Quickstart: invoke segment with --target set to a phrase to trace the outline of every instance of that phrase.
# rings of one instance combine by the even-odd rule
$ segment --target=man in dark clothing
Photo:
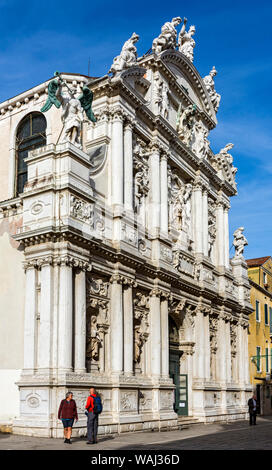
[[[69,391],[66,395],[66,399],[62,400],[59,407],[58,414],[58,419],[61,419],[64,427],[64,439],[65,437],[64,443],[68,443],[71,444],[71,440],[72,428],[74,420],[78,421],[78,417],[76,403],[73,399],[73,393]]]
[[[249,424],[252,425],[256,425],[257,404],[257,399],[256,395],[252,395],[254,396],[248,400],[248,404],[249,410],[250,420]]]
[[[97,395],[94,387],[90,387],[90,394],[88,398],[86,403],[86,407],[85,407],[88,412],[87,430],[87,434],[88,438],[87,444],[93,444],[97,443],[97,439],[98,419],[98,414],[93,412],[94,408],[94,399]]]

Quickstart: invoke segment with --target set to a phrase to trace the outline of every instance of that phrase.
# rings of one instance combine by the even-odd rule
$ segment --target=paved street
[[[0,450],[92,450],[183,450],[272,450],[272,417],[259,417],[256,426],[249,426],[248,421],[241,421],[229,424],[206,424],[192,425],[190,428],[178,431],[162,432],[128,433],[113,437],[105,437],[101,436],[97,445],[86,445],[86,438],[75,438],[72,445],[64,444],[63,440],[59,439],[38,438],[32,437],[18,436],[7,434],[0,434]]]

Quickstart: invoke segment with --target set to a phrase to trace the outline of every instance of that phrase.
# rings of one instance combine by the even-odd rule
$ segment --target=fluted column
[[[51,350],[53,314],[53,293],[54,285],[53,274],[52,257],[48,257],[43,260],[42,263],[40,280],[41,286],[40,318],[39,340],[38,347],[38,369],[45,369],[48,371],[52,365],[51,362]]]
[[[123,295],[122,276],[115,274],[110,278],[111,286],[111,369],[113,374],[118,374],[122,373],[123,369],[123,340],[124,338],[123,333],[124,329],[123,316]]]
[[[204,329],[204,317],[202,311],[198,308],[195,318],[195,352],[193,357],[194,371],[194,377],[200,379],[198,378],[205,379],[205,338],[203,333]]]
[[[204,256],[208,256],[208,198],[207,189],[204,189],[203,194],[203,200],[202,198],[203,206],[203,252]]]
[[[82,373],[80,372],[85,372],[86,368],[86,274],[84,269],[77,269],[75,273],[75,351],[74,366],[75,372]]]
[[[229,220],[228,216],[229,206],[225,206],[224,209],[224,234],[225,242],[224,240],[225,252],[225,263],[224,263],[226,268],[229,269]]]
[[[134,345],[133,330],[133,308],[132,287],[132,283],[128,283],[130,284],[124,286],[123,291],[124,318],[124,373],[127,375],[132,375],[133,371],[133,349]]]
[[[132,131],[133,127],[131,122],[127,122],[125,126],[124,133],[124,198],[125,210],[133,212],[133,150]]]
[[[168,311],[168,296],[166,295],[162,296],[161,305],[161,372],[162,376],[167,377],[169,376],[169,334]]]
[[[150,335],[151,357],[151,361],[150,365],[151,367],[150,373],[154,376],[158,378],[161,373],[161,321],[160,302],[160,298],[161,292],[158,288],[154,288],[150,293],[150,298],[149,302],[150,310]]]
[[[58,365],[59,369],[63,369],[69,371],[72,369],[72,336],[73,320],[72,316],[73,312],[73,300],[72,295],[73,291],[72,274],[72,267],[69,261],[68,257],[63,257],[60,262],[59,285],[59,313],[58,336]]]
[[[111,154],[111,166],[112,188],[112,205],[117,207],[123,205],[123,191],[124,185],[123,176],[124,172],[123,155],[123,116],[121,110],[117,110],[113,113],[112,122],[112,131]]]
[[[195,252],[197,254],[203,254],[203,218],[202,195],[202,186],[199,180],[197,179],[193,187],[193,203],[194,225],[194,230]]]
[[[33,264],[26,263],[26,270],[25,293],[25,299],[24,322],[24,369],[28,369],[33,370],[35,366],[35,329],[36,301],[36,270]]]
[[[226,382],[229,383],[231,382],[231,365],[232,361],[231,354],[231,344],[230,327],[230,323],[229,321],[225,321],[225,334],[226,354]]]
[[[160,228],[160,154],[158,146],[154,145],[151,152],[149,159],[150,179],[150,186],[149,197],[150,195],[149,204],[149,228],[151,233],[153,237],[158,237]]]
[[[161,205],[160,224],[161,232],[167,235],[168,233],[168,189],[167,168],[167,156],[168,155],[164,154],[161,156],[160,167],[160,173],[161,177],[160,181],[161,187]]]
[[[216,263],[217,267],[221,267],[225,265],[225,241],[224,226],[225,228],[224,219],[224,214],[223,203],[220,199],[217,201],[216,208]]]

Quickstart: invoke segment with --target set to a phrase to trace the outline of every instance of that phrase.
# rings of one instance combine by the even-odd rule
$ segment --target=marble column
[[[204,327],[204,317],[202,311],[198,310],[195,317],[195,352],[193,357],[194,371],[194,378],[201,379],[205,379],[205,340],[203,332],[205,328]]]
[[[216,379],[219,383],[224,385],[226,382],[226,359],[227,361],[226,354],[226,338],[225,336],[226,332],[225,325],[225,321],[222,314],[219,316],[218,325],[218,340],[217,344],[218,344],[216,356]]]
[[[250,382],[249,367],[248,356],[248,331],[247,327],[244,327],[242,331],[243,337],[244,350],[243,348],[244,357],[243,357],[245,372],[244,371],[245,376],[244,374],[245,385],[246,383],[248,385]]]
[[[124,134],[124,198],[125,210],[133,212],[133,152],[132,129],[132,125],[130,122],[125,125]]]
[[[229,269],[230,265],[229,267],[229,218],[228,213],[229,207],[225,206],[224,209],[224,216],[223,214],[224,220],[224,237],[225,255],[225,263],[224,263],[226,268]]]
[[[169,376],[169,334],[168,311],[168,298],[166,297],[162,297],[161,306],[161,372],[162,376],[167,377]]]
[[[210,381],[210,340],[209,319],[209,315],[205,314],[203,318],[203,323],[204,349],[204,358],[205,356],[204,362],[205,378]]]
[[[151,154],[149,158],[150,180],[149,203],[149,228],[153,237],[158,237],[160,228],[160,156],[159,149],[157,146],[153,146]]]
[[[195,250],[195,254],[203,254],[203,218],[202,195],[202,186],[198,181],[193,187],[193,203],[194,225],[194,232]]]
[[[73,291],[72,268],[68,260],[64,259],[61,259],[59,279],[59,313],[58,336],[58,368],[69,372],[72,368],[72,357],[73,313],[73,297],[72,295]]]
[[[25,293],[24,325],[24,369],[29,369],[33,371],[35,364],[35,329],[36,301],[36,270],[34,266],[28,263],[26,270]]]
[[[124,337],[123,330],[124,332],[123,313],[123,295],[122,291],[123,289],[121,276],[117,274],[112,276],[111,281],[112,285],[111,286],[111,369],[113,374],[121,374],[123,370],[123,347]]]
[[[132,288],[129,284],[128,286],[124,286],[123,293],[124,317],[124,373],[127,375],[132,375],[133,371],[133,352],[134,348],[133,325],[133,305],[132,292]]]
[[[39,342],[38,345],[38,369],[45,369],[47,372],[52,367],[51,358],[52,329],[53,325],[53,291],[54,287],[53,282],[53,272],[52,259],[48,257],[48,260],[44,260],[41,269],[41,274],[40,278],[41,282],[40,314]]]
[[[225,241],[224,226],[225,228],[224,219],[224,214],[223,203],[219,200],[216,205],[216,266],[219,267],[223,267],[225,264]]]
[[[160,376],[161,372],[161,322],[160,301],[160,297],[161,291],[155,287],[150,293],[149,305],[150,307],[150,344],[151,352],[150,350],[151,358],[151,364],[150,362],[151,369],[150,371],[151,375],[157,378]]]
[[[230,322],[228,321],[226,322],[225,323],[225,335],[226,355],[226,382],[229,383],[231,382],[231,365],[232,361],[231,354],[231,346],[230,327]]]
[[[237,352],[238,358],[237,356],[238,374],[238,381],[242,386],[245,382],[245,367],[244,360],[243,333],[243,328],[240,322],[240,320],[237,326]]]
[[[86,275],[84,270],[78,269],[75,273],[75,339],[75,345],[74,368],[75,372],[81,373],[86,371]]]
[[[161,180],[160,178],[161,190],[161,205],[160,222],[160,226],[161,232],[165,234],[167,237],[168,231],[168,189],[167,166],[167,157],[165,154],[161,156],[160,167],[160,172]]]
[[[124,190],[123,173],[124,162],[123,153],[123,117],[121,111],[116,111],[113,116],[112,129],[111,156],[111,167],[112,189],[112,205],[119,207],[123,205],[123,188]]]
[[[203,252],[204,256],[208,256],[208,196],[207,191],[208,190],[204,189],[203,194],[203,200],[202,198],[203,206]]]

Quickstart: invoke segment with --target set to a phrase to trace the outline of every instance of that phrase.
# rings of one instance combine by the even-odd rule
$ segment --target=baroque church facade
[[[1,402],[6,404],[1,412],[0,421],[12,423],[13,433],[53,437],[62,437],[62,424],[57,418],[58,405],[67,391],[72,390],[78,406],[79,420],[73,429],[81,436],[87,427],[84,409],[89,387],[93,384],[101,395],[103,406],[99,430],[102,434],[139,430],[176,428],[185,415],[204,422],[245,418],[250,389],[248,365],[248,315],[252,310],[249,297],[250,288],[243,251],[246,242],[242,226],[234,234],[235,256],[229,261],[229,238],[228,217],[230,197],[236,194],[235,172],[229,144],[215,155],[209,146],[208,134],[217,124],[216,113],[221,99],[214,87],[215,68],[202,79],[193,64],[194,26],[187,31],[185,18],[179,36],[176,29],[182,18],[175,18],[163,26],[150,51],[138,59],[136,45],[139,38],[135,33],[126,42],[107,75],[95,78],[74,74],[56,74],[54,78],[0,104],[1,168],[0,184],[1,326],[0,332],[1,370]]]

